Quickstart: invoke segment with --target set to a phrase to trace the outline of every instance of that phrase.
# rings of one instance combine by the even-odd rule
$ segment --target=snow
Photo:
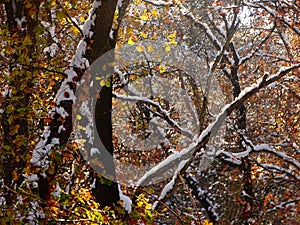
[[[226,161],[231,163],[233,164],[240,165],[241,163],[241,161],[239,159],[235,158],[235,156],[231,153],[224,150],[220,150],[216,152],[216,156],[222,155],[222,154],[226,156],[228,158],[223,159],[226,160]]]
[[[119,196],[121,201],[123,201],[124,205],[124,209],[129,213],[131,213],[132,209],[132,201],[128,196],[124,195],[119,184],[118,183]]]
[[[113,94],[119,99],[129,101],[140,101],[149,103],[152,105],[153,105],[159,109],[158,113],[167,118],[167,119],[171,124],[173,126],[180,130],[181,134],[186,136],[189,137],[193,137],[193,133],[189,130],[185,128],[185,129],[180,128],[180,127],[176,121],[171,118],[168,111],[162,108],[160,104],[146,97],[138,96],[130,96],[120,95],[116,93]]]
[[[50,135],[51,132],[49,127],[46,127],[42,136],[43,137],[38,143],[36,147],[33,151],[32,153],[32,157],[30,161],[33,164],[37,166],[43,166],[44,168],[48,168],[49,164],[49,161],[44,158],[49,154],[49,152],[53,146],[53,144],[46,144]]]
[[[61,87],[56,96],[56,102],[58,106],[61,101],[68,100],[76,101],[75,100],[75,95],[74,91],[69,88],[68,82],[73,82],[73,78],[77,76],[77,75],[73,68],[76,67],[81,69],[85,69],[89,67],[89,62],[84,56],[87,46],[87,44],[85,40],[87,38],[91,38],[93,34],[91,30],[91,28],[94,24],[95,18],[96,20],[96,15],[94,14],[96,9],[101,6],[101,1],[94,1],[93,6],[89,13],[89,17],[85,22],[83,26],[83,31],[84,37],[78,44],[77,48],[76,53],[73,58],[70,65],[71,69],[64,71],[67,75],[67,79],[65,79],[61,86]],[[64,94],[65,92],[69,92],[69,96],[67,97],[66,98]]]
[[[173,189],[176,179],[178,175],[178,174],[181,170],[186,164],[189,160],[188,159],[186,160],[181,161],[176,170],[174,173],[174,174],[171,181],[166,185],[164,187],[158,199],[159,200],[155,202],[152,207],[154,210],[157,206],[159,201],[164,199],[168,192],[169,192]]]
[[[37,220],[39,219],[37,218],[45,218],[45,215],[43,211],[42,213],[42,210],[39,206],[37,202],[30,201],[32,202],[30,202],[30,206],[29,208],[30,210],[28,214],[29,214],[27,218],[27,221],[28,219],[30,225],[34,225],[38,224]]]
[[[254,150],[257,151],[266,151],[272,153],[277,156],[281,158],[290,163],[299,169],[300,169],[300,163],[292,157],[287,155],[285,152],[278,151],[271,147],[270,145],[266,144],[260,144],[255,146],[254,145]]]
[[[114,40],[112,39],[114,39],[113,34],[114,34],[114,30],[112,29],[111,28],[109,35],[110,39]]]
[[[78,68],[83,69],[88,68],[86,67],[87,63],[86,61],[88,61],[87,59],[83,57],[85,53],[87,45],[86,41],[82,40],[78,43],[77,50],[75,56],[74,55],[73,59],[71,63],[71,66],[74,66]]]
[[[122,0],[118,0],[117,7],[120,8],[122,7]]]
[[[56,186],[53,192],[52,193],[53,197],[55,198],[60,196],[62,190],[61,189],[58,183],[56,181]]]
[[[234,155],[235,157],[240,159],[245,157],[248,156],[251,150],[247,150],[242,152],[236,153],[232,153],[233,157]]]
[[[260,88],[263,81],[262,79],[257,83],[256,83],[251,86],[246,88],[240,93],[238,97],[234,99],[231,103],[224,106],[221,111],[217,116],[215,121],[208,126],[201,134],[196,141],[191,143],[190,145],[179,152],[175,152],[159,163],[148,171],[141,177],[137,183],[137,186],[140,186],[152,176],[169,165],[179,160],[192,155],[193,152],[197,145],[201,144],[205,139],[210,137],[213,133],[215,131],[221,126],[223,120],[227,117],[227,113],[233,111],[233,110],[238,102],[243,98],[247,99],[246,95],[250,92],[251,92]],[[280,76],[280,72],[276,75]]]
[[[67,118],[65,117],[70,116],[68,114],[63,107],[56,107],[55,110],[62,118]]]
[[[30,175],[28,176],[25,174],[22,175],[26,178],[27,181],[37,181],[38,179],[37,175],[35,174]]]
[[[76,53],[73,58],[70,65],[70,69],[65,71],[67,78],[65,79],[56,95],[56,107],[52,108],[49,113],[52,117],[55,113],[59,114],[63,118],[67,118],[68,114],[64,108],[60,106],[61,101],[68,100],[75,101],[75,94],[68,84],[69,82],[73,82],[73,78],[77,76],[77,74],[74,70],[74,66],[81,69],[85,69],[90,66],[88,60],[84,56],[86,50],[87,44],[84,40],[86,38],[91,38],[93,34],[90,30],[96,18],[95,12],[96,8],[100,7],[102,1],[94,1],[93,7],[90,13],[89,19],[85,23],[83,27],[84,33],[84,39],[79,42]],[[45,169],[49,168],[49,161],[48,159],[50,151],[54,146],[60,143],[59,137],[51,139],[50,145],[48,139],[51,135],[51,131],[49,127],[46,127],[43,134],[43,138],[39,141],[36,147],[32,152],[32,157],[30,161],[34,165]],[[29,215],[27,219],[33,223],[31,224],[35,224],[36,218],[44,218],[45,214],[38,208],[38,204],[32,201],[31,204]],[[57,44],[59,40],[55,36],[55,27],[47,23],[43,23],[44,26],[49,28],[50,33],[53,39],[56,44],[53,44],[49,47],[44,49],[44,52],[49,52],[51,56],[55,56],[57,49]],[[37,174],[32,177],[26,177],[25,182],[30,182],[34,184],[38,183],[32,179],[37,179]],[[56,187],[53,193],[53,196],[59,196],[61,190],[58,184],[56,184]],[[58,133],[65,129],[61,125],[58,129]],[[127,209],[129,209],[128,205],[126,204]],[[57,15],[52,15],[53,18]],[[73,164],[72,167],[72,174],[73,172]],[[122,196],[125,200],[127,199]],[[46,175],[42,173],[41,175]]]
[[[7,84],[4,88],[4,91],[2,93],[2,98],[10,97],[11,95],[12,90],[10,89],[8,85]]]
[[[164,6],[173,5],[172,1],[155,0],[143,0],[144,2],[152,4],[156,6]]]
[[[213,34],[211,30],[207,24],[202,22],[198,22],[198,24],[200,24],[203,28],[206,34],[210,39],[210,40],[218,46],[219,50],[223,49],[222,48],[222,45],[221,44],[218,40]]]
[[[52,43],[49,47],[47,47],[42,51],[45,53],[49,53],[51,57],[54,57],[55,56],[58,49],[58,45],[56,43]]]
[[[24,29],[22,26],[23,23],[26,23],[26,18],[24,17],[20,18],[22,19],[16,18],[15,17],[15,21],[16,21],[18,26],[21,27],[22,32]]]
[[[60,125],[58,129],[58,133],[62,133],[61,132],[66,130],[63,125]]]
[[[93,190],[96,186],[96,178],[94,178],[93,183],[92,181],[91,187]]]
[[[55,145],[60,143],[59,138],[52,138],[51,144]]]
[[[101,5],[101,1],[99,1],[95,0],[93,3],[93,8],[95,9],[100,7]]]
[[[95,154],[98,154],[99,156],[100,152],[98,148],[92,148],[91,151],[91,156]]]

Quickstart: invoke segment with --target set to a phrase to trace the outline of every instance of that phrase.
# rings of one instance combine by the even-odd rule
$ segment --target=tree
[[[210,220],[215,224],[243,224],[296,223],[299,218],[299,123],[299,34],[299,2],[287,0],[265,1],[175,1],[133,0],[130,5],[128,1],[96,1],[92,4],[79,1],[26,1],[1,1],[1,33],[2,42],[0,91],[1,151],[0,168],[1,180],[0,200],[5,223],[88,223],[150,223],[187,223],[208,224]],[[86,141],[81,147],[73,125],[72,117],[77,119],[80,132],[89,134],[85,116],[74,110],[75,99],[88,102],[81,89],[92,87],[100,78],[101,92],[97,94],[95,115],[96,127],[103,145]],[[96,60],[105,54],[107,65],[99,69]],[[178,52],[176,64],[172,66],[167,56]],[[127,212],[117,206],[120,196]],[[121,189],[134,200],[130,209],[131,201],[123,195]],[[115,75],[108,77],[98,77],[97,73]],[[218,82],[219,90],[213,91],[214,81]],[[98,173],[90,168],[97,166],[102,173]],[[128,164],[137,169],[125,170]],[[152,139],[153,135],[160,138],[158,142]],[[119,58],[124,63],[115,65]],[[128,185],[119,185],[115,179]],[[110,157],[104,158],[107,149]],[[192,64],[192,69],[182,66]],[[183,54],[176,49],[185,49]],[[133,188],[127,184],[136,183]]]
[[[95,1],[89,17],[82,30],[68,13],[65,7],[77,6],[82,7],[82,3],[73,2],[61,4],[55,1],[42,1],[35,3],[28,1],[4,1],[2,11],[6,13],[3,25],[3,34],[7,40],[3,60],[11,61],[9,68],[5,68],[6,89],[3,95],[4,99],[2,103],[3,113],[1,118],[3,134],[1,173],[4,177],[3,184],[6,204],[11,207],[18,202],[12,197],[26,180],[22,176],[27,165],[34,169],[25,173],[34,178],[35,184],[41,202],[47,202],[42,205],[46,210],[49,206],[56,171],[61,164],[62,151],[70,136],[72,129],[72,103],[77,81],[79,81],[89,63],[91,63],[97,58],[114,47],[115,43],[115,37],[110,37],[117,1]],[[56,95],[56,100],[54,104],[50,104],[51,109],[45,121],[48,125],[42,138],[34,149],[32,148],[35,144],[37,136],[31,134],[30,129],[34,130],[34,126],[44,126],[43,121],[29,108],[36,103],[36,99],[46,101],[50,97],[45,95],[45,100],[40,97],[34,98],[34,88],[38,87],[40,80],[45,78],[39,76],[39,72],[66,76],[59,90],[54,90],[52,96]],[[62,23],[62,21],[70,21],[78,31],[74,37],[82,35],[79,45],[68,70],[61,72],[66,66],[53,70],[44,63],[48,56],[42,53],[49,52],[50,58],[56,61],[56,49],[60,48],[67,52],[64,48],[68,47],[68,44],[60,42],[55,35],[57,19]],[[104,206],[118,202],[119,191],[115,182],[109,187],[102,185],[100,179],[96,177],[94,192],[96,199]],[[106,117],[98,122],[101,123],[100,132],[107,142],[106,146],[111,144],[111,128],[106,126],[102,130],[104,121],[110,124]],[[111,100],[111,88],[104,88],[101,93],[107,100],[100,101],[99,110],[109,107]],[[50,47],[42,49],[45,44],[41,36],[50,39]],[[125,1],[120,9],[120,19],[128,3]],[[55,78],[55,80],[61,80],[60,76]],[[32,153],[32,160],[28,161]],[[41,53],[45,58],[39,57]],[[114,32],[116,36],[117,26]],[[67,31],[62,35],[68,35]],[[45,68],[39,66],[45,64]],[[24,105],[29,103],[28,108]],[[112,197],[107,199],[106,195]],[[27,122],[33,120],[31,124]],[[25,96],[21,93],[25,92]]]

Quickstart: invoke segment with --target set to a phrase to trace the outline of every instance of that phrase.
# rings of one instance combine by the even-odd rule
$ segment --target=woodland
[[[262,225],[300,225],[300,0],[97,0],[93,1],[71,0],[0,0],[0,224],[129,224]]]

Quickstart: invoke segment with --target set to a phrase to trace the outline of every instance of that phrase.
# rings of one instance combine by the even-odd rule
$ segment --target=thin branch
[[[78,30],[80,33],[82,37],[84,37],[84,33],[83,31],[79,26],[72,18],[67,11],[58,0],[56,0],[56,4],[58,4],[60,6],[67,17],[71,22]]]

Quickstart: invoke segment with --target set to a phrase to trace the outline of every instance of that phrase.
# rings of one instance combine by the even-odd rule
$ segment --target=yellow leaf
[[[100,85],[101,87],[106,86],[106,81],[105,80],[101,80],[100,83]]]
[[[145,47],[140,45],[136,47],[136,50],[139,52],[145,52]]]
[[[149,45],[148,48],[148,52],[153,52],[154,50],[153,46],[151,45]]]
[[[130,27],[126,29],[126,34],[128,35],[132,35],[133,33],[133,28]]]
[[[108,79],[105,83],[106,88],[107,87],[110,87],[111,85],[110,79],[109,81]]]
[[[147,21],[147,16],[146,15],[142,15],[141,18],[143,21]]]
[[[165,47],[165,49],[168,53],[171,49],[171,48],[169,45]]]
[[[205,220],[203,224],[204,225],[213,225],[213,223],[212,223],[207,220]]]
[[[173,45],[177,45],[178,41],[177,43],[175,40],[172,40],[170,43]]]
[[[160,64],[159,69],[160,73],[163,73],[166,69],[166,67],[161,65]]]
[[[148,36],[146,33],[142,32],[140,32],[140,36],[144,38],[147,38]]]
[[[79,21],[80,19],[80,21],[82,24],[85,20],[84,16],[80,16]]]
[[[130,45],[134,45],[135,43],[132,39],[132,37],[130,37],[128,41],[129,46]]]
[[[77,114],[76,118],[78,119],[76,120],[81,120],[82,119],[81,115]]]
[[[174,40],[176,36],[176,32],[171,33],[173,34],[168,35],[168,37],[171,41],[175,41]]]
[[[86,128],[80,125],[76,126],[78,127],[78,129],[82,130],[86,130]]]
[[[150,12],[146,12],[148,11],[146,10],[145,9],[141,17],[141,18],[143,21],[150,20],[151,20],[151,16]]]
[[[168,211],[168,208],[163,208],[161,212],[165,212]]]
[[[156,9],[153,9],[152,11],[152,15],[153,17],[157,17],[158,14]]]

